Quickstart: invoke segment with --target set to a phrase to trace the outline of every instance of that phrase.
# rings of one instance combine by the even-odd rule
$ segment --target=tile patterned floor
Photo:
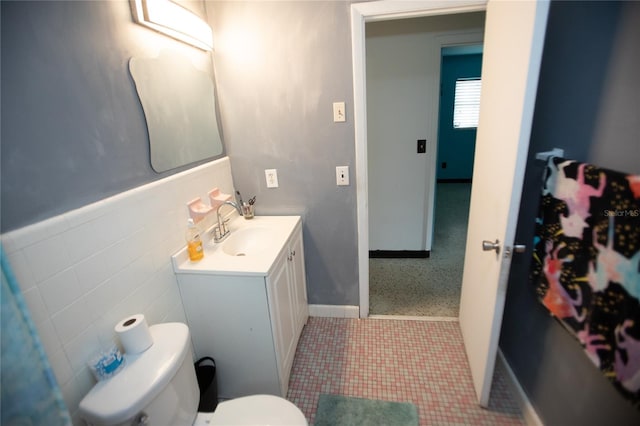
[[[295,357],[290,380],[288,399],[301,408],[311,425],[313,424],[318,398],[321,393],[329,393],[399,402],[411,402],[417,406],[421,425],[451,426],[456,425],[522,425],[523,421],[516,403],[510,396],[503,372],[496,370],[489,409],[483,409],[477,405],[458,323],[454,321],[420,321],[412,320],[319,318],[311,317],[302,334]]]

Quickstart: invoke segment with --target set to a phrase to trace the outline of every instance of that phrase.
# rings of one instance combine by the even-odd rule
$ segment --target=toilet
[[[154,343],[148,350],[136,355],[126,355],[126,365],[118,374],[111,378],[97,383],[79,404],[79,415],[90,425],[128,426],[135,425],[164,426],[200,426],[223,425],[228,426],[251,425],[291,425],[308,426],[305,416],[294,404],[283,398],[271,395],[251,395],[221,402],[213,413],[198,413],[199,391],[193,360],[188,326],[181,323],[165,323],[149,327]]]

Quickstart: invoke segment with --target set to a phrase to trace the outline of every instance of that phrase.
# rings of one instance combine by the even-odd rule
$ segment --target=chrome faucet
[[[223,241],[230,233],[226,225],[226,221],[221,218],[220,212],[222,207],[226,205],[230,205],[236,209],[241,216],[242,214],[240,207],[235,202],[231,201],[225,201],[217,207],[216,211],[217,219],[217,225],[213,227],[214,242],[218,243]]]

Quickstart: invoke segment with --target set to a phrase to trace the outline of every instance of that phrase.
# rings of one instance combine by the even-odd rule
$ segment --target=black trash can
[[[218,398],[216,374],[216,367],[214,359],[210,357],[204,357],[195,362],[195,367],[198,384],[200,391],[200,397],[198,409],[199,412],[214,412],[218,403]]]

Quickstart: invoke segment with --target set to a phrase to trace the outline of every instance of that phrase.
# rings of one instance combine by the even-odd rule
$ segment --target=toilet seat
[[[253,395],[225,401],[218,404],[215,412],[211,413],[198,413],[193,426],[208,426],[215,425],[236,426],[259,425],[292,425],[307,426],[308,424],[304,415],[301,410],[289,401],[283,398],[271,395]]]

